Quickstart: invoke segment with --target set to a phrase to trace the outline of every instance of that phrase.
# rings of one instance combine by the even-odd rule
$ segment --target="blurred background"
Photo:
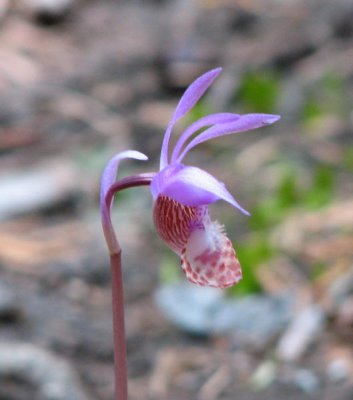
[[[222,110],[235,113],[258,112],[281,114],[281,121],[270,127],[205,143],[188,155],[187,163],[204,167],[221,180],[252,215],[249,219],[225,204],[212,205],[212,215],[225,225],[243,267],[244,281],[226,292],[187,285],[179,267],[179,260],[157,237],[151,220],[152,200],[148,188],[131,189],[118,196],[113,216],[123,250],[129,370],[130,400],[187,400],[294,400],[301,399],[348,400],[353,398],[353,112],[353,1],[347,0],[0,0],[0,400],[107,400],[113,398],[111,304],[109,264],[98,213],[100,174],[109,157],[123,149],[136,149],[150,156],[148,163],[123,162],[120,175],[156,171],[163,132],[184,89],[197,76],[218,65],[225,70],[195,109],[176,128],[174,140],[187,124],[205,114]]]

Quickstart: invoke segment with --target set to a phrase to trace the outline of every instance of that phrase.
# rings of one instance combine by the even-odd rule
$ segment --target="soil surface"
[[[113,214],[123,252],[130,399],[171,400],[348,400],[353,398],[353,204],[352,185],[353,157],[353,3],[348,0],[237,0],[159,0],[133,1],[53,0],[54,9],[37,0],[0,1],[0,400],[113,400],[113,357],[109,261],[99,219],[99,185],[102,168],[113,154],[126,149],[136,149],[150,156],[147,163],[127,161],[122,164],[120,175],[156,171],[163,134],[181,93],[199,74],[219,65],[225,69],[189,120],[211,112],[264,112],[282,115],[280,123],[252,133],[240,134],[203,144],[190,154],[185,162],[205,168],[222,181],[253,214],[249,220],[226,205],[217,204],[213,211],[239,249],[239,257],[244,269],[244,279],[235,293],[227,292],[224,302],[253,297],[259,311],[259,300],[288,295],[294,306],[279,324],[275,313],[260,313],[274,329],[269,333],[251,317],[251,338],[238,322],[250,314],[249,304],[239,309],[239,319],[227,333],[214,326],[195,334],[155,301],[157,290],[168,285],[179,272],[179,261],[155,234],[152,218],[152,198],[147,188],[132,189],[118,196]]]

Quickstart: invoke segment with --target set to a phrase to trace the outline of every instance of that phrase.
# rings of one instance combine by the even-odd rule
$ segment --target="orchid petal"
[[[186,114],[198,101],[220,73],[223,70],[220,68],[216,68],[204,74],[198,78],[189,86],[180,100],[177,106],[173,116],[168,126],[164,136],[162,145],[160,165],[160,169],[162,169],[168,165],[168,150],[171,133],[174,126],[176,122]]]
[[[189,86],[180,100],[176,108],[173,119],[177,120],[184,116],[198,101],[213,82],[221,72],[223,68],[216,68],[209,71],[202,75],[193,82]]]
[[[245,131],[262,127],[273,123],[280,119],[280,116],[276,115],[266,114],[246,114],[241,116],[234,121],[215,125],[201,133],[197,136],[186,146],[181,154],[176,161],[181,162],[182,158],[183,159],[188,151],[197,145],[201,143],[214,138],[231,134]]]
[[[112,207],[112,203],[110,200],[110,204],[107,204],[106,196],[110,188],[115,182],[117,174],[120,161],[127,158],[131,158],[141,160],[148,160],[147,156],[137,151],[132,150],[128,150],[117,154],[109,161],[104,170],[102,175],[100,197],[100,204],[102,224],[103,230],[108,247],[111,254],[118,253],[120,248],[115,235],[111,220],[110,211],[111,205]]]
[[[109,161],[104,170],[102,175],[101,188],[101,200],[102,202],[111,185],[115,182],[120,161],[124,159],[129,158],[140,160],[148,160],[148,157],[144,154],[140,152],[133,150],[126,150],[116,155]]]
[[[196,132],[201,129],[212,125],[230,122],[233,122],[241,116],[239,114],[227,113],[214,113],[199,119],[192,124],[186,129],[178,140],[175,146],[172,154],[171,163],[175,162],[183,146],[188,139]]]
[[[186,206],[197,206],[210,204],[222,199],[242,211],[244,214],[249,215],[247,211],[241,207],[225,187],[224,184],[205,171],[193,166],[184,166],[180,164],[174,166],[168,167],[155,176],[151,184],[151,189],[152,193],[155,198],[159,195],[168,196]]]

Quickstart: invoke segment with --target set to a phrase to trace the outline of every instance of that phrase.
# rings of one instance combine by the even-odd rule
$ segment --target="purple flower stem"
[[[128,396],[127,381],[127,363],[126,340],[125,333],[124,310],[124,300],[122,275],[121,258],[121,251],[117,254],[110,255],[112,284],[112,311],[113,325],[114,347],[114,363],[115,385],[115,400],[127,400]]]
[[[133,187],[144,186],[149,186],[156,173],[145,173],[143,174],[139,174],[121,179],[113,184],[109,189],[106,195],[106,203],[109,208],[115,194],[125,189]]]
[[[112,313],[113,325],[114,347],[114,363],[115,385],[115,400],[128,400],[127,369],[127,359],[124,312],[124,299],[122,274],[121,253],[121,249],[115,237],[113,241],[117,244],[115,249],[110,249],[110,256],[112,283]],[[115,194],[124,189],[139,186],[146,186],[150,184],[154,174],[141,174],[135,176],[124,178],[113,184],[109,189],[105,198],[106,203],[109,210]],[[111,234],[115,236],[113,229]]]

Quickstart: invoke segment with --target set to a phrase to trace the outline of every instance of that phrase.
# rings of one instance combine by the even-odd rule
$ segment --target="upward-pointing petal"
[[[212,70],[205,73],[195,80],[187,89],[180,100],[177,106],[173,116],[168,126],[163,139],[162,149],[161,152],[160,169],[162,169],[168,165],[168,148],[172,129],[176,122],[186,114],[197,102],[203,95],[216,78],[221,72],[223,68],[217,68]]]
[[[178,158],[176,162],[181,162],[181,161],[188,151],[197,145],[208,140],[218,137],[254,129],[269,125],[275,122],[281,118],[277,115],[265,114],[245,114],[234,120],[230,122],[223,123],[217,124],[208,129],[201,133],[197,136],[185,147],[183,151]]]
[[[120,247],[116,238],[111,220],[110,211],[112,204],[112,199],[107,200],[107,195],[111,186],[115,183],[120,161],[127,158],[131,158],[141,160],[147,160],[148,158],[142,153],[132,150],[127,150],[116,155],[109,161],[102,174],[100,196],[100,202],[101,218],[103,230],[110,253],[114,254],[119,252]]]
[[[216,68],[209,71],[202,75],[198,78],[189,86],[180,100],[177,106],[174,114],[173,119],[177,120],[184,116],[197,102],[203,95],[209,87],[221,72],[223,68]]]
[[[120,161],[124,159],[129,158],[140,160],[148,160],[148,157],[144,154],[140,152],[133,150],[127,150],[117,154],[109,161],[104,170],[102,175],[101,186],[101,201],[104,202],[104,198],[111,185],[115,182],[118,169]]]

